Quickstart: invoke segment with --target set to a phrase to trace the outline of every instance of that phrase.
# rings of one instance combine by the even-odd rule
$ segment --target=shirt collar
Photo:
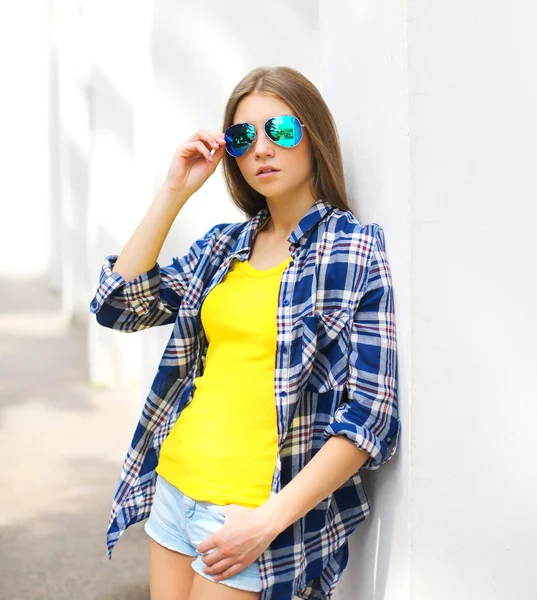
[[[287,239],[290,244],[301,244],[305,239],[309,231],[322,220],[325,215],[333,208],[333,205],[324,199],[318,199],[308,210]],[[268,207],[263,207],[254,217],[247,221],[245,226],[242,230],[232,250],[232,255],[248,251],[247,254],[249,255],[256,233],[260,227],[270,215]]]

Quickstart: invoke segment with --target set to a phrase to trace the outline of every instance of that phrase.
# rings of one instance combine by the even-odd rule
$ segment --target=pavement
[[[140,390],[107,390],[93,388],[88,381],[87,323],[69,323],[62,317],[59,297],[50,291],[45,279],[17,281],[0,279],[0,462],[2,477],[0,488],[0,600],[149,600],[148,573],[148,538],[141,522],[129,527],[114,548],[112,560],[108,561],[105,537],[110,509],[123,461],[141,410]]]

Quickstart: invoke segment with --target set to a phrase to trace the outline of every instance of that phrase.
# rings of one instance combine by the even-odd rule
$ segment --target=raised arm
[[[97,322],[103,326],[126,332],[132,332],[170,323],[175,320],[179,306],[199,261],[204,244],[215,228],[193,242],[188,251],[183,257],[174,258],[170,265],[162,267],[156,262],[164,242],[177,215],[188,200],[214,172],[223,155],[225,142],[223,134],[210,132],[200,129],[178,148],[171,163],[166,179],[141,222],[119,255],[113,254],[106,256],[102,264],[97,290],[90,304],[90,311],[96,315]]]

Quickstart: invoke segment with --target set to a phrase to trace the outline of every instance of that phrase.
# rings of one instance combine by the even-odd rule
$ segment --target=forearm
[[[125,281],[129,281],[153,267],[157,260],[165,240],[178,213],[187,199],[177,192],[172,192],[162,186],[141,222],[119,255],[112,270],[119,273]]]
[[[297,475],[274,496],[268,500],[257,509],[264,519],[274,527],[276,535],[303,516],[338,488],[354,474],[369,458],[370,454],[356,447],[350,440],[338,435],[330,437],[324,445]]]

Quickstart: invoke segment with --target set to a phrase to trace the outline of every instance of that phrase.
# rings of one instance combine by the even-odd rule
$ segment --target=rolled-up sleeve
[[[102,262],[97,290],[90,304],[90,312],[94,313],[99,324],[105,327],[125,332],[133,332],[174,322],[182,299],[185,294],[202,255],[205,243],[219,226],[215,226],[203,236],[194,241],[185,256],[173,258],[171,264],[161,267],[157,261],[149,270],[126,282],[119,273],[111,271],[119,255],[107,255]]]
[[[354,315],[351,327],[347,383],[348,401],[339,406],[332,421],[326,427],[323,433],[324,440],[333,435],[341,435],[349,439],[359,448],[368,452],[370,456],[361,468],[372,470],[379,468],[392,458],[397,448],[401,426],[397,403],[398,387],[397,382],[398,372],[394,302],[391,275],[386,255],[383,229],[375,224],[374,246],[371,253],[364,292]]]

